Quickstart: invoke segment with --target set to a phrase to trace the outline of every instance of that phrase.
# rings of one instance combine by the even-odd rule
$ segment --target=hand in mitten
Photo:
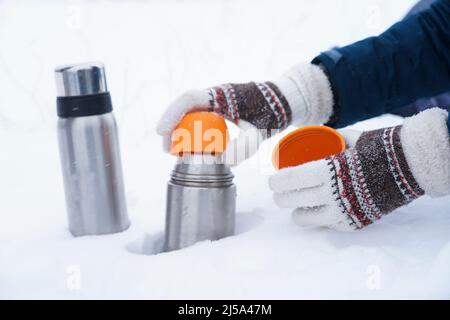
[[[189,112],[200,111],[208,111],[215,112],[238,125],[241,129],[241,134],[239,138],[231,142],[227,149],[232,150],[236,153],[236,148],[245,148],[247,152],[242,159],[237,159],[237,163],[251,156],[258,148],[257,144],[265,138],[270,137],[272,130],[282,130],[292,123],[297,125],[318,124],[328,121],[332,114],[333,98],[328,78],[319,67],[305,62],[295,67],[277,81],[272,82],[239,84],[226,84],[202,90],[192,90],[185,93],[178,98],[170,105],[161,118],[157,127],[157,133],[163,137],[164,148],[167,153],[171,140],[172,132],[185,114]],[[250,149],[246,144],[253,144]]]
[[[344,133],[349,148],[343,153],[322,160],[283,170],[271,177],[269,183],[274,193],[274,199],[279,206],[285,208],[294,208],[293,218],[296,223],[305,227],[328,227],[343,231],[350,231],[364,228],[396,209],[411,202],[424,194],[434,197],[438,197],[450,194],[450,141],[447,126],[447,112],[440,109],[431,109],[406,120],[401,126],[354,134]]]

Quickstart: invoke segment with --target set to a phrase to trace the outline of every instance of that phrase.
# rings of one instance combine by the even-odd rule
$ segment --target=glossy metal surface
[[[90,62],[86,63],[66,65],[60,66],[55,69],[55,73],[57,93],[58,97],[78,96],[102,93],[108,92],[104,65],[100,62]]]
[[[116,123],[112,112],[101,115],[63,119],[58,119],[58,134],[65,189],[66,201],[69,220],[69,228],[74,236],[107,234],[123,231],[129,226],[124,190],[124,186]]]
[[[165,252],[187,247],[204,240],[218,240],[234,234],[235,227],[236,188],[233,182],[233,176],[229,168],[222,164],[192,164],[179,162],[172,173],[172,177],[168,185],[166,215]]]

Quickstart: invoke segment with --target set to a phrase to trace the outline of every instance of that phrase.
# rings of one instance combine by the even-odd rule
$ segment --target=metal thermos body
[[[112,112],[111,99],[107,89],[104,65],[100,63],[87,63],[59,67],[55,70],[58,98],[58,136],[69,225],[69,229],[74,236],[110,234],[122,231],[128,228],[130,224],[127,213],[118,136],[116,121]]]
[[[168,184],[167,197],[165,243],[165,251],[171,251],[187,247],[204,240],[218,240],[233,235],[235,231],[236,188],[233,182],[233,175],[226,164],[190,163],[180,158],[175,166]]]

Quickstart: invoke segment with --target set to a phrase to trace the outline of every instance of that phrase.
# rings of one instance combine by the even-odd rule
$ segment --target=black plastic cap
[[[57,113],[60,118],[65,118],[80,117],[98,115],[108,113],[112,111],[112,103],[110,93],[106,91],[106,93],[78,96],[57,97]]]

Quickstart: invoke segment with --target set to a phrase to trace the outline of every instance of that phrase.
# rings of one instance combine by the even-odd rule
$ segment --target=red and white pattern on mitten
[[[405,120],[403,126],[383,129],[361,133],[347,130],[341,131],[349,147],[345,152],[325,159],[281,170],[269,179],[269,185],[274,194],[274,200],[281,208],[293,208],[293,219],[300,227],[326,227],[341,231],[353,231],[361,229],[380,219],[394,210],[409,203],[424,194],[434,197],[450,196],[450,139],[447,126],[447,112],[438,108],[428,110]]]
[[[190,90],[181,95],[170,104],[161,117],[157,126],[157,133],[163,137],[163,148],[167,152],[171,144],[172,133],[187,112],[212,111],[222,115],[239,126],[240,130],[240,137],[230,142],[231,146],[227,150],[239,149],[241,145],[247,149],[257,150],[260,142],[274,133],[281,131],[292,123],[298,125],[320,124],[328,121],[333,113],[333,96],[330,84],[326,74],[320,67],[309,63],[301,63],[294,67],[279,79],[272,82],[255,82],[240,84],[225,84],[201,90]],[[244,158],[250,157],[256,152],[252,151],[246,154]]]
[[[410,170],[401,145],[400,136],[401,126],[362,133],[354,148],[327,159],[332,175],[332,186],[334,190],[335,199],[344,214],[348,216],[351,225],[356,229],[360,229],[373,223],[394,210],[411,202],[424,194]]]
[[[245,84],[226,84],[209,89],[211,111],[215,112],[222,115],[229,120],[237,124],[241,119],[255,126],[257,129],[266,130],[269,137],[272,130],[281,130],[285,128],[290,124],[292,119],[290,106],[286,99],[277,86],[271,82],[258,83],[252,82]]]

